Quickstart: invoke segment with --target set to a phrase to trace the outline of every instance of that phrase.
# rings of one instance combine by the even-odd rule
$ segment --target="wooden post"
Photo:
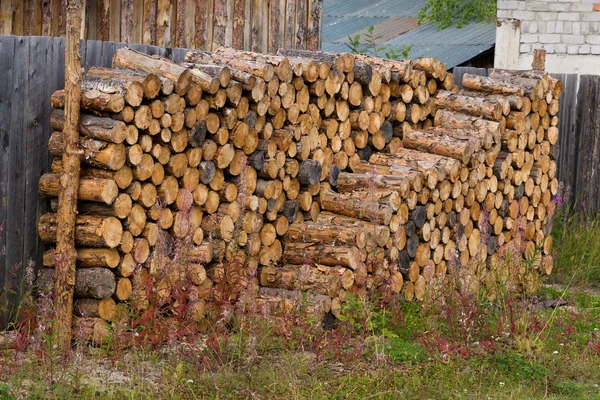
[[[57,243],[55,264],[56,268],[55,298],[56,313],[54,329],[61,347],[65,352],[70,349],[72,334],[72,315],[76,257],[74,233],[80,170],[79,129],[78,131],[80,109],[82,74],[80,60],[80,37],[82,0],[68,0],[65,54],[65,122],[64,130],[65,148],[62,158],[64,171],[60,179],[60,186],[58,208]]]
[[[546,54],[546,50],[536,49],[534,49],[534,57],[532,65],[532,69],[535,70],[544,71],[545,69]]]

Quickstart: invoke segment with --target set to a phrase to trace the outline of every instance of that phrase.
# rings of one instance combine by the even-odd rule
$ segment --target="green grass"
[[[552,233],[555,251],[555,268],[551,281],[568,281],[572,279],[575,285],[589,285],[593,287],[600,287],[600,219],[589,221],[582,220],[577,215],[573,214],[567,209],[561,209],[554,218]]]
[[[475,398],[518,399],[589,399],[600,398],[600,308],[600,296],[567,292],[566,296],[575,308],[541,309],[528,312],[526,307],[520,308],[516,318],[529,329],[497,337],[493,347],[485,347],[482,341],[489,336],[483,330],[469,339],[467,352],[449,351],[442,340],[433,345],[424,345],[419,338],[426,337],[439,323],[436,317],[411,304],[400,304],[398,309],[403,313],[402,323],[395,324],[386,312],[367,305],[361,310],[357,302],[353,307],[357,314],[369,313],[379,326],[369,328],[380,333],[361,337],[357,330],[353,337],[343,338],[352,347],[362,345],[363,350],[349,358],[337,351],[334,338],[322,342],[323,350],[304,349],[297,338],[276,336],[269,326],[239,329],[219,339],[219,346],[207,344],[206,335],[187,345],[148,349],[133,348],[116,354],[101,348],[78,347],[70,361],[53,360],[60,365],[51,377],[48,356],[30,351],[17,356],[12,352],[0,353],[0,363],[6,366],[0,372],[0,399],[26,398],[31,399],[121,399],[125,398],[204,399],[276,398],[307,399],[397,399],[470,399]],[[533,350],[519,345],[519,338],[541,335],[540,344]],[[547,298],[557,298],[566,295],[557,289],[545,288],[538,295]],[[447,334],[444,339],[452,342],[453,337]],[[497,322],[497,317],[482,320]],[[430,342],[440,338],[432,334]]]
[[[556,265],[550,285],[543,285],[534,296],[523,298],[506,293],[506,297],[492,302],[474,297],[462,297],[451,291],[445,294],[443,302],[425,307],[396,299],[383,309],[361,299],[350,299],[343,308],[341,320],[335,330],[325,333],[304,322],[303,315],[284,315],[280,320],[266,321],[248,315],[229,322],[228,328],[213,329],[186,342],[161,346],[123,349],[113,346],[94,348],[78,345],[70,360],[65,360],[42,341],[35,342],[24,352],[0,352],[0,399],[227,399],[399,399],[600,399],[600,291],[595,287],[600,257],[600,226],[594,223],[584,224],[572,219],[554,225]],[[538,304],[550,299],[566,299],[567,307],[543,308]]]

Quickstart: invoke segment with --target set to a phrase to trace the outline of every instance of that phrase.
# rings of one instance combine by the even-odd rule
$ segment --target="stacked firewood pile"
[[[338,314],[346,296],[386,290],[419,301],[451,275],[472,291],[496,278],[506,254],[520,257],[539,252],[538,271],[551,272],[549,221],[555,211],[551,198],[559,190],[552,150],[557,140],[558,101],[563,85],[540,71],[495,71],[488,77],[465,75],[461,92],[439,60],[395,61],[356,55],[281,49],[278,55],[265,55],[222,48],[213,53],[189,52],[181,64],[124,48],[117,50],[111,69],[93,67],[84,75],[80,124],[82,168],[76,229],[77,265],[75,323],[90,332],[114,318],[117,302],[127,302],[142,310],[152,301],[187,301],[192,319],[202,320],[209,300],[236,302],[242,293],[251,294],[245,308],[274,312],[307,301],[316,312]],[[52,95],[50,152],[55,155],[51,172],[40,178],[40,193],[56,198],[63,168],[60,157],[63,151],[64,91]],[[41,216],[38,233],[45,242],[55,242],[57,221],[54,213]],[[39,270],[39,288],[51,288],[55,273],[50,268]],[[51,268],[56,261],[53,249],[44,256],[44,265]],[[185,300],[173,295],[181,293],[181,281]]]

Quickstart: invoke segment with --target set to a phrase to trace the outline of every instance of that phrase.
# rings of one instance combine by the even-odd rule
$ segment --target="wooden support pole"
[[[75,222],[80,171],[79,126],[82,75],[80,57],[80,37],[82,0],[68,0],[65,54],[65,125],[64,129],[65,145],[65,150],[62,157],[64,167],[64,171],[60,179],[58,210],[56,261],[55,302],[56,307],[55,334],[62,349],[67,352],[70,348],[72,335],[72,316],[76,258],[77,254],[75,248]]]
[[[536,49],[534,49],[534,57],[532,65],[532,70],[544,71],[545,69],[546,55],[546,50]]]

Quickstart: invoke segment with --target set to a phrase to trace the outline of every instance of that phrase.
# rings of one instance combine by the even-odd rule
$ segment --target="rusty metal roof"
[[[399,48],[409,45],[413,46],[409,54],[410,58],[429,56],[438,58],[450,68],[463,63],[494,47],[496,27],[494,23],[472,23],[460,29],[453,26],[442,31],[437,31],[436,27],[428,24],[418,26],[416,19],[418,12],[425,4],[427,0],[384,0],[371,2],[363,0],[324,0],[324,16],[322,32],[323,41],[322,46],[323,50],[345,52],[349,51],[347,45],[349,35],[353,36],[360,33],[363,39],[367,27],[374,26],[374,36],[383,36],[377,43]]]

